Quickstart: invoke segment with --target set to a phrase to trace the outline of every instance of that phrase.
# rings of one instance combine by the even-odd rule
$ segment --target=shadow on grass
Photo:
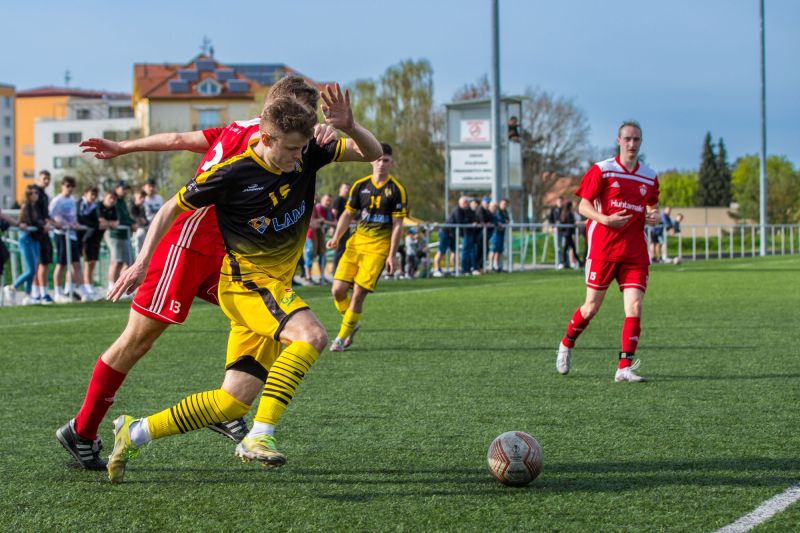
[[[287,466],[280,470],[266,470],[250,465],[239,468],[196,468],[192,467],[166,468],[142,467],[130,471],[128,485],[188,485],[192,484],[249,485],[260,486],[266,482],[273,486],[313,486],[318,498],[346,502],[358,502],[401,497],[511,495],[532,491],[543,495],[581,492],[592,493],[607,493],[641,490],[676,485],[700,487],[785,487],[796,483],[800,474],[800,458],[741,457],[684,461],[678,460],[648,461],[546,463],[541,477],[524,489],[506,488],[495,482],[483,468],[462,467],[450,468],[294,468]],[[75,482],[98,482],[83,477]]]

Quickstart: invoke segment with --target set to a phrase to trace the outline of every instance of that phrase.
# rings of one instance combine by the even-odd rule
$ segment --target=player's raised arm
[[[130,293],[142,283],[151,257],[161,239],[173,223],[179,214],[183,211],[178,205],[174,196],[160,208],[149,226],[145,240],[133,264],[122,273],[107,296],[107,300],[116,301],[125,294]]]
[[[381,157],[383,153],[380,143],[371,132],[356,122],[354,119],[350,102],[349,90],[342,91],[338,83],[332,87],[328,85],[321,95],[323,102],[321,108],[325,117],[325,123],[343,132],[350,137],[346,142],[345,149],[339,161],[354,161],[371,162]]]
[[[96,159],[109,159],[132,152],[151,151],[175,151],[182,150],[203,153],[208,150],[209,144],[203,132],[199,131],[176,133],[161,133],[142,138],[118,142],[101,138],[92,138],[82,141],[79,145],[84,153],[93,153]]]

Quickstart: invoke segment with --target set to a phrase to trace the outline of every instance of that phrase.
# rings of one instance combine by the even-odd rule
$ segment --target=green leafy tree
[[[659,181],[660,195],[659,204],[663,206],[670,206],[691,207],[695,205],[696,192],[698,185],[698,177],[696,172],[692,171],[686,171],[670,170],[659,174]]]
[[[711,132],[708,132],[705,138],[702,152],[700,168],[698,174],[698,187],[696,191],[695,203],[699,206],[719,206],[719,195],[717,189],[718,173],[717,159],[712,142]]]
[[[711,133],[709,131],[704,140],[700,169],[698,173],[698,184],[695,201],[697,206],[719,206],[726,207],[730,205],[732,199],[731,194],[731,173],[727,158],[727,152],[723,141],[720,137],[716,152],[712,143]]]
[[[441,130],[441,121],[434,109],[433,98],[433,73],[430,63],[425,60],[407,60],[388,68],[379,81],[359,80],[350,86],[352,103],[356,120],[372,131],[380,141],[392,145],[396,164],[392,172],[406,187],[409,198],[409,207],[414,216],[426,219],[440,218],[444,191],[444,165],[443,156],[434,141],[437,131]],[[348,164],[328,165],[321,171],[318,186],[319,193],[335,193],[339,182],[351,183],[355,180],[371,173],[370,164]]]
[[[202,154],[185,151],[172,154],[168,162],[168,170],[166,179],[159,189],[166,197],[173,195],[194,176],[202,158]]]
[[[144,184],[147,179],[155,179],[159,185],[166,182],[170,159],[174,155],[168,152],[136,152],[111,159],[101,160],[86,155],[81,158],[73,173],[78,183],[77,189],[80,193],[89,185],[97,186],[101,191],[112,190],[119,180],[127,180],[134,189]]]
[[[722,138],[718,141],[717,162],[717,168],[718,174],[717,179],[720,205],[725,207],[729,206],[732,200],[731,191],[731,186],[732,178],[730,165],[727,159],[727,152]]]
[[[800,174],[786,157],[773,155],[767,158],[767,223],[787,223],[800,222]],[[732,187],[734,200],[739,206],[736,214],[738,218],[751,221],[759,221],[759,188],[760,160],[757,155],[748,155],[737,160],[732,175]]]

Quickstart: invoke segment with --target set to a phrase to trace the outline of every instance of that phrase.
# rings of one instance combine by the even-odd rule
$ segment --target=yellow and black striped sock
[[[287,407],[301,381],[319,356],[319,352],[310,344],[300,341],[295,341],[284,349],[270,368],[265,386],[254,420],[263,423],[276,425]]]
[[[350,299],[346,298],[342,300],[336,300],[334,297],[334,305],[343,317],[349,307]]]
[[[187,397],[174,406],[146,418],[152,439],[156,439],[207,427],[212,424],[241,418],[249,411],[250,405],[241,402],[222,389],[216,389],[195,394]]]
[[[345,314],[344,314],[339,332],[337,336],[338,338],[343,340],[350,336],[354,330],[360,320],[362,314],[353,311],[348,309]]]

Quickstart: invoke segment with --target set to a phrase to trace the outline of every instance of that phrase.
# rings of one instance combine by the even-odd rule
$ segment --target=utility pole
[[[500,98],[499,31],[499,0],[492,0],[492,96],[491,101],[492,149],[495,169],[492,185],[491,196],[494,201],[498,201],[502,194],[502,137],[504,130],[500,122]]]
[[[764,0],[760,0],[760,24],[761,94],[761,148],[759,186],[759,193],[760,197],[759,204],[760,246],[760,254],[763,258],[767,253],[767,233],[766,229],[767,219],[767,173],[766,122],[766,90],[765,67],[765,33],[764,10]]]

